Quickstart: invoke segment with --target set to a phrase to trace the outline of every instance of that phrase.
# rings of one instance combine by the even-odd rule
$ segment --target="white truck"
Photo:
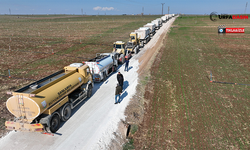
[[[104,53],[96,54],[96,57],[85,62],[84,63],[88,65],[93,76],[93,80],[94,82],[98,82],[105,81],[107,77],[108,76],[117,69],[118,65],[118,53],[112,52],[114,53]]]
[[[170,19],[172,18],[172,15],[169,14],[167,15],[169,20]]]
[[[168,18],[168,16],[164,15],[166,16],[162,16],[161,18],[164,23],[167,22]]]
[[[149,39],[150,41],[150,28],[146,27],[142,27],[137,30],[135,30],[135,33],[137,33],[140,40],[140,47],[142,47],[144,46],[144,44],[148,43]]]
[[[160,18],[155,19],[158,20],[159,20],[160,23],[159,23],[161,27],[162,25],[163,20]]]
[[[143,26],[146,27],[150,28],[151,32],[150,31],[151,38],[155,33],[155,27],[156,27],[154,23],[148,23],[145,25]]]
[[[156,30],[160,29],[160,21],[158,20],[153,20],[151,23],[155,24],[155,28]]]

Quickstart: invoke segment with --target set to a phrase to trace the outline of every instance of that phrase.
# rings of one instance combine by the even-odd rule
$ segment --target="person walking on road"
[[[124,71],[126,71],[126,69],[128,73],[129,60],[126,58],[125,65],[125,67]]]
[[[115,94],[115,103],[114,104],[120,103],[120,94],[122,93],[122,89],[120,85],[118,84],[117,83]]]
[[[119,71],[117,75],[117,80],[122,89],[123,89],[123,84],[124,80],[123,76]]]

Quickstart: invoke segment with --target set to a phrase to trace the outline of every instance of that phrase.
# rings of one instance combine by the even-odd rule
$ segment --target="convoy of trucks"
[[[131,59],[132,53],[137,54],[140,48],[144,46],[156,32],[155,30],[160,28],[161,21],[165,22],[175,15],[174,14],[169,15],[157,19],[134,31],[130,33],[130,39],[125,46],[125,42],[117,41],[113,43],[113,52],[96,54],[96,57],[82,63],[74,63],[57,72],[46,77],[21,88],[13,92],[8,92],[6,93],[12,95],[6,102],[7,109],[15,116],[14,120],[5,122],[6,129],[20,131],[29,131],[47,133],[54,133],[59,129],[61,121],[67,121],[71,115],[71,110],[87,98],[91,97],[92,93],[92,89],[94,86],[94,82],[105,81],[107,77],[117,70],[118,63],[124,63],[125,59]]]

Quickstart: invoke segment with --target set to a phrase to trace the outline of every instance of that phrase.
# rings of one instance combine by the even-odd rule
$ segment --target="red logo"
[[[246,15],[239,15],[241,16],[237,15],[238,16],[234,15],[233,14],[232,19],[248,19],[248,16]]]
[[[244,33],[244,28],[226,28],[226,33]]]

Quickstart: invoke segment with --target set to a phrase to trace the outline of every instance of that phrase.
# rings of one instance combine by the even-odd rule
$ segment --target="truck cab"
[[[119,41],[117,41],[113,43],[113,52],[116,52],[122,54],[120,53],[125,54],[125,42]]]
[[[137,54],[139,49],[140,41],[138,37],[138,34],[134,32],[132,32],[130,33],[130,37],[129,42],[128,40],[126,47],[127,45],[127,50],[131,52],[133,52]]]
[[[131,52],[126,49],[125,42],[121,41],[117,41],[113,43],[113,52],[114,52],[118,53],[119,57],[119,62],[123,64],[125,62],[125,58],[129,59],[131,56]]]

